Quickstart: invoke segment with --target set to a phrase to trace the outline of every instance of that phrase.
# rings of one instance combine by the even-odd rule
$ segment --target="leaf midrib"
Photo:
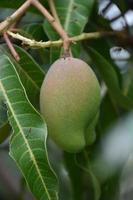
[[[6,92],[5,88],[4,88],[2,83],[1,82],[0,80],[0,86],[2,90],[6,100],[8,103],[8,105],[13,116],[15,121],[16,121],[16,123],[25,142],[29,152],[31,159],[33,162],[37,172],[43,185],[46,192],[49,200],[51,199],[48,191],[47,190],[46,186],[41,175],[40,171],[35,158],[34,159],[34,155],[33,152],[32,152],[30,147],[25,136],[23,132],[23,129],[22,129],[20,124],[17,118],[16,117],[15,112],[13,110],[7,95]],[[16,69],[14,67],[12,62],[7,58],[12,65],[12,67],[13,67],[15,71],[17,76],[18,76],[17,73]],[[18,78],[20,82],[21,83],[21,81],[19,77]],[[22,87],[24,86],[21,84]],[[24,90],[25,93],[25,89],[23,88]]]
[[[67,32],[68,31],[69,23],[71,16],[73,6],[74,0],[70,0],[68,7],[68,14],[65,21],[64,26],[65,31]]]

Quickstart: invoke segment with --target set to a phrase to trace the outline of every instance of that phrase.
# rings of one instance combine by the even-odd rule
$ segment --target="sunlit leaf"
[[[16,62],[14,58],[8,53],[10,53],[8,47],[4,45],[0,48],[0,51],[6,53],[11,59],[14,64],[15,67],[20,76],[20,78],[26,90],[28,96],[30,100],[33,104],[35,106],[39,101],[39,97],[40,89],[42,82],[44,78],[44,72],[41,68],[30,55],[25,50],[18,46],[14,46],[20,57],[20,61],[18,62]]]
[[[13,130],[13,133],[10,142],[10,154],[17,164],[26,180],[28,186],[35,197],[39,200],[45,199],[48,200],[54,200],[58,199],[57,196],[57,180],[50,166],[48,159],[46,144],[47,133],[46,126],[43,120],[39,114],[33,107],[28,100],[25,90],[22,84],[14,65],[9,58],[5,55],[0,56],[0,86],[8,107],[9,115],[9,120]]]

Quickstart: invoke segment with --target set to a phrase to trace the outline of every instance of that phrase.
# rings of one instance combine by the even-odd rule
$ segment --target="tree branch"
[[[55,4],[54,5],[54,0],[48,0],[49,5],[51,12],[53,16],[59,24],[61,24],[60,21],[60,20],[56,11]]]
[[[7,33],[14,38],[19,40],[23,42],[22,43],[27,45],[33,48],[42,48],[55,47],[59,47],[63,45],[63,41],[61,40],[53,41],[49,41],[45,42],[32,40],[23,36],[18,33],[14,33],[10,31],[7,32]],[[106,36],[122,36],[122,33],[120,32],[93,32],[89,33],[83,33],[77,36],[71,37],[73,38],[69,38],[69,40],[73,43],[74,43],[84,40],[92,39],[96,39]]]
[[[30,5],[32,5],[38,9],[46,18],[53,27],[61,37],[63,41],[64,53],[67,53],[69,50],[70,42],[71,42],[68,35],[59,22],[59,19],[57,19],[57,16],[53,17],[41,3],[37,0],[28,0],[20,6],[12,15],[2,22],[0,24],[0,34],[2,34],[8,30],[14,23],[16,23],[19,18],[23,15]],[[52,11],[55,15],[55,8],[52,7]]]
[[[21,8],[19,8],[10,16],[5,19],[7,20],[4,20],[4,21],[0,23],[0,34],[1,34],[7,31],[11,25],[15,23],[24,13],[28,8],[30,5],[32,0],[28,0],[21,6],[19,7]]]
[[[5,33],[7,32],[3,33],[3,38],[4,36],[5,42],[6,42],[9,49],[11,53],[17,62],[18,60],[19,62],[20,58],[13,45],[9,38],[7,33]]]
[[[63,41],[64,53],[67,53],[69,50],[70,42],[71,42],[69,38],[69,37],[66,32],[61,25],[61,24],[56,21],[56,20],[45,8],[38,0],[31,0],[31,4],[35,6],[46,18],[53,27],[61,37]]]
[[[53,0],[48,0],[49,5],[51,12],[53,16],[56,20],[58,23],[58,25],[59,23],[62,27],[61,22],[57,13],[55,5],[55,1]],[[72,53],[70,47],[67,53],[66,51],[66,55],[62,55],[64,57],[72,55]],[[62,54],[62,50],[61,49],[61,54]],[[70,39],[69,41],[71,41]]]

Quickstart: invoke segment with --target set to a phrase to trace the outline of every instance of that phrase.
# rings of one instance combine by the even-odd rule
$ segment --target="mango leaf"
[[[120,182],[121,170],[119,170],[119,171],[114,174],[114,175],[109,178],[103,183],[101,187],[102,191],[101,197],[100,200],[118,200],[119,198],[119,190]]]
[[[95,200],[99,200],[101,195],[101,189],[100,184],[97,178],[93,172],[90,166],[89,166],[86,172],[87,172],[87,176],[89,181],[90,179],[89,183],[90,181],[91,187],[93,189],[91,189],[93,192],[93,199]]]
[[[38,41],[47,41],[48,39],[44,31],[42,23],[31,23],[29,24],[23,25],[21,30],[19,31],[20,33],[21,34],[26,37],[37,40]],[[50,61],[50,50],[47,48],[41,48],[39,49],[30,49],[30,51],[29,51],[32,56],[36,59],[39,64],[44,66],[45,72],[46,70],[46,66],[49,65]]]
[[[128,96],[124,96],[124,95],[121,90],[119,85],[119,81],[118,80],[117,75],[111,64],[100,54],[95,50],[93,48],[89,47],[88,49],[90,57],[91,57],[92,61],[96,66],[102,78],[105,82],[108,88],[109,92],[109,93],[112,97],[113,101],[115,102],[121,107],[128,110],[133,108],[133,102]]]
[[[86,191],[83,191],[87,194],[85,195],[91,197],[89,198],[95,200],[99,200],[101,195],[101,189],[100,184],[98,179],[93,171],[93,169],[91,167],[90,158],[87,156],[90,154],[89,151],[83,150],[85,151],[79,152],[81,153],[76,154],[76,157],[75,162],[78,168],[79,167],[82,171],[83,175],[81,176],[83,177],[82,180],[82,186],[83,184],[87,187]]]
[[[107,132],[105,139],[103,136],[100,146],[100,151],[97,152],[97,157],[94,162],[95,164],[93,165],[96,170],[96,168],[98,169],[94,172],[98,171],[99,174],[103,183],[102,188],[102,193],[101,200],[105,200],[110,199],[108,200],[128,199],[128,191],[130,195],[131,193],[132,187],[132,182],[133,178],[132,174],[132,165],[129,165],[132,163],[133,141],[133,113],[131,112],[126,115],[116,122],[112,128],[108,130],[108,134]],[[122,177],[124,174],[123,180],[120,180],[122,174]],[[122,191],[123,195],[120,195]],[[123,172],[123,167],[125,168]],[[131,157],[131,160],[127,160],[130,159]]]
[[[116,108],[111,100],[111,98],[108,93],[107,93],[102,100],[100,108],[100,116],[98,122],[98,129],[100,132],[101,137],[103,137],[103,134],[106,134],[107,130],[112,126],[114,122],[118,119],[119,115],[119,110],[116,110],[119,108]]]
[[[13,1],[6,0],[2,1],[4,0],[0,1],[0,7],[3,8],[16,8],[16,9],[22,5],[25,1],[26,0],[21,0],[17,1],[19,0],[11,0]],[[36,9],[32,7],[33,8],[28,9],[28,11],[36,13],[40,15],[40,13],[36,10],[38,9]],[[39,0],[41,4],[42,3],[45,7],[48,7],[48,5],[47,1],[41,0]]]
[[[125,72],[124,80],[123,83],[124,81],[123,88],[124,94],[128,96],[132,101],[133,99],[133,73],[132,64],[131,62],[131,66],[128,70],[126,74]]]
[[[55,3],[55,7],[61,23],[65,30],[68,34],[71,37],[79,34],[82,33],[90,15],[94,1],[95,0],[83,0],[82,2],[79,0],[63,0],[65,1],[60,0],[56,0]],[[47,35],[50,40],[54,40],[59,39],[59,37],[56,32],[51,26],[48,21],[45,21],[44,24],[44,29]],[[59,58],[60,54],[60,50],[56,48],[51,48],[51,62],[55,61],[54,60]],[[72,45],[72,52],[74,55],[74,56],[78,57],[80,53],[80,44],[75,45]]]
[[[57,180],[54,173],[51,168],[48,159],[46,144],[47,134],[46,126],[43,120],[39,114],[29,102],[24,88],[17,72],[14,65],[9,58],[5,55],[2,56],[0,56],[0,86],[8,107],[9,115],[9,120],[13,129],[13,133],[10,142],[10,155],[16,162],[24,177],[31,191],[36,198],[36,199],[40,200],[44,199],[49,200],[57,200]]]
[[[22,29],[32,36],[32,39],[38,40],[38,41],[46,39],[45,33],[44,32],[43,25],[40,23],[29,23],[31,24],[27,24],[22,27]]]
[[[8,122],[7,114],[7,110],[6,106],[4,102],[5,102],[1,89],[0,90],[0,143],[1,143],[9,136],[10,126]]]
[[[43,22],[43,18],[44,20],[43,16],[35,14],[36,13],[26,12],[24,16],[22,18],[19,23],[19,28],[26,24],[29,24],[35,22],[33,23],[38,23]],[[4,21],[5,19],[13,14],[14,11],[15,13],[15,9],[11,8],[4,8],[0,7],[0,21]],[[32,10],[30,8],[29,7],[28,11]]]
[[[127,11],[128,7],[128,1],[114,0],[111,2],[114,3],[118,6],[118,7],[122,13],[123,14]]]
[[[133,79],[129,86],[128,93],[127,92],[128,97],[132,99],[133,101]]]
[[[130,200],[132,199],[133,187],[133,175],[132,171],[133,165],[133,153],[131,152],[126,162],[125,163],[123,168],[122,171],[120,183],[120,193],[119,191],[120,195],[119,194],[120,198],[120,199],[124,199],[124,197],[125,197]]]
[[[83,195],[82,184],[83,183],[82,180],[83,182],[82,178],[83,172],[79,167],[78,168],[75,162],[74,157],[75,155],[64,152],[64,160],[67,171],[69,174],[70,180],[72,185],[72,189],[73,199],[76,200],[82,200]]]
[[[30,101],[35,106],[37,105],[39,101],[39,97],[40,89],[42,82],[44,78],[44,72],[41,68],[30,55],[25,50],[20,47],[16,45],[14,45],[14,46],[20,57],[21,58],[19,62],[16,62],[14,58],[9,54],[9,50],[7,46],[5,45],[4,45],[0,47],[0,53],[4,53],[8,55],[11,59],[14,64],[15,67],[20,76],[22,82],[25,88]]]
[[[101,38],[96,41],[94,40],[89,41],[85,43],[87,47],[88,45],[94,49],[107,60],[108,60],[109,64],[110,63],[114,70],[117,76],[117,78],[119,82],[120,86],[122,82],[122,76],[119,69],[118,68],[118,67],[113,60],[110,55],[110,47],[111,49],[114,45],[111,41],[107,41],[109,40],[105,38]],[[96,31],[95,29],[94,31]],[[102,49],[101,47],[102,45]]]

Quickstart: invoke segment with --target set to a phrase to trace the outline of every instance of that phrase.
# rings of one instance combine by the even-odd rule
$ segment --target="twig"
[[[56,20],[47,10],[38,0],[28,0],[20,6],[12,15],[2,22],[0,24],[0,34],[2,34],[8,30],[9,30],[10,27],[19,20],[19,18],[23,15],[30,5],[32,5],[38,9],[46,18],[53,27],[61,37],[63,41],[64,52],[68,52],[69,50],[70,42],[69,37],[63,28],[59,22],[58,24],[58,19],[56,22]]]
[[[61,22],[58,16],[55,5],[55,1],[53,0],[48,0],[49,5],[51,12],[53,16],[60,25],[61,25],[62,27]],[[61,57],[73,55],[72,54],[70,47],[66,55],[62,55],[62,49],[61,52],[61,56],[60,54]]]
[[[118,34],[120,33],[111,31],[109,32],[95,32],[87,33],[83,33],[77,36],[75,36],[71,38],[70,39],[74,42],[76,42],[89,39],[96,39],[106,36],[113,36]]]
[[[14,33],[10,31],[8,31],[8,34],[14,38],[17,39],[21,41],[25,44],[31,47],[36,48],[43,48],[54,47],[58,47],[62,46],[63,42],[62,40],[53,41],[49,41],[45,42],[32,40],[19,34],[20,33]],[[69,38],[70,41],[74,43],[78,42],[79,41],[91,39],[96,39],[100,38],[104,36],[118,36],[116,35],[122,36],[122,33],[116,32],[93,32],[91,33],[83,33],[77,36],[75,36],[71,38]]]
[[[67,53],[69,50],[69,46],[71,41],[70,40],[67,34],[63,28],[62,28],[61,24],[58,23],[55,19],[45,8],[38,0],[31,0],[31,4],[33,4],[46,18],[53,27],[61,37],[63,41],[64,52]]]
[[[7,33],[3,33],[3,36],[11,52],[11,53],[17,62],[18,61],[20,60],[20,58],[18,54],[13,46],[13,45],[9,38]]]
[[[48,0],[49,5],[51,12],[53,16],[59,24],[61,24],[60,21],[60,20],[57,14],[54,2],[54,0]]]
[[[19,6],[21,7],[17,9],[11,16],[6,18],[6,20],[4,20],[4,21],[0,23],[0,34],[2,34],[2,33],[7,31],[11,25],[15,23],[24,13],[28,8],[30,5],[32,0],[28,0],[21,6]]]

